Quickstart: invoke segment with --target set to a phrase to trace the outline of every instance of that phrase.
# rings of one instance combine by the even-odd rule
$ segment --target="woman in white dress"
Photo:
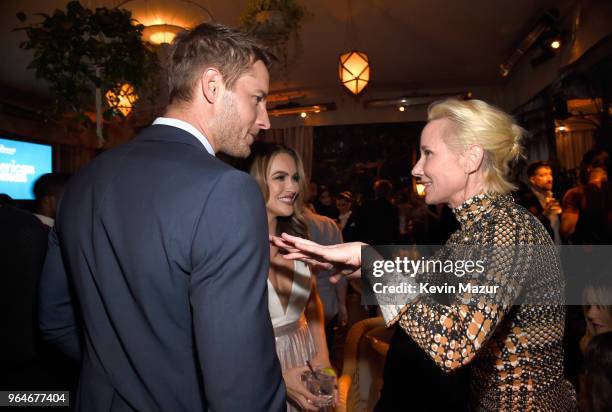
[[[301,381],[301,375],[308,370],[307,361],[314,367],[327,368],[331,367],[325,337],[323,308],[316,289],[315,277],[311,275],[309,267],[302,262],[283,259],[276,246],[271,245],[270,268],[268,275],[268,291],[269,308],[276,339],[276,349],[282,367],[288,398],[288,411],[310,410],[315,411],[320,410],[310,403],[318,399],[308,391]],[[259,151],[255,148],[250,172],[259,184],[266,202],[269,230],[270,235],[278,235],[283,232],[290,233],[300,236],[307,236],[307,227],[300,212],[305,190],[304,174],[301,159],[292,149],[278,145],[264,145]]]

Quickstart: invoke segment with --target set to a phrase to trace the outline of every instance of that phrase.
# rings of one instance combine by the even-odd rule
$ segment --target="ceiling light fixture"
[[[119,2],[115,7],[129,9],[132,13],[133,17],[136,22],[145,26],[142,34],[143,40],[157,45],[164,44],[169,44],[179,32],[194,27],[200,23],[214,21],[214,17],[210,11],[198,1],[190,0],[175,0],[171,2],[160,0],[125,0]]]
[[[368,100],[364,102],[364,108],[374,108],[397,107],[399,111],[405,111],[408,107],[422,105],[428,105],[435,101],[450,98],[454,98],[466,100],[472,97],[472,92],[458,92],[454,93],[431,94],[427,95],[416,95],[396,98]]]
[[[148,26],[143,30],[143,40],[147,41],[151,43],[159,45],[162,44],[170,44],[176,35],[177,34],[185,29],[179,26],[168,24],[158,24],[154,25]]]
[[[268,115],[274,117],[292,115],[299,115],[303,118],[307,117],[310,113],[318,113],[326,111],[332,111],[336,109],[336,104],[332,102],[330,103],[325,103],[303,106],[299,106],[290,104],[277,106],[268,110]]]
[[[544,14],[533,27],[531,31],[522,39],[519,45],[507,59],[499,67],[499,72],[502,77],[508,77],[514,67],[522,57],[541,37],[547,30],[550,30],[559,18],[559,11],[556,9],[551,9]]]
[[[340,82],[352,93],[355,95],[359,95],[368,84],[370,79],[370,71],[369,60],[367,54],[359,51],[353,50],[353,51],[340,55],[339,72]]]
[[[348,10],[347,33],[352,50],[341,54],[339,58],[339,77],[341,84],[355,96],[359,95],[369,83],[371,74],[369,58],[366,52],[359,51],[352,47],[355,43],[351,0],[348,0]]]

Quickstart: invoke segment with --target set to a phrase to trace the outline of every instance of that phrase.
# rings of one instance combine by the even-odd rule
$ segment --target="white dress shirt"
[[[555,244],[560,245],[562,244],[560,233],[560,218],[559,214],[553,214],[544,216],[549,220],[551,227],[553,230],[553,240]],[[535,189],[531,188],[532,191],[538,200],[542,208],[544,209],[546,205],[547,201],[546,195]]]
[[[164,125],[178,128],[183,130],[191,134],[199,140],[203,144],[206,149],[211,155],[215,156],[214,150],[212,146],[206,137],[198,130],[192,125],[184,121],[178,119],[165,117],[157,117],[151,125]]]
[[[54,226],[54,219],[41,214],[34,213],[34,217],[35,216],[45,225],[51,228]]]

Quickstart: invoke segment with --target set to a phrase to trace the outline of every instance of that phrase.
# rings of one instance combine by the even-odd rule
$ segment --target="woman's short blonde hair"
[[[308,238],[308,230],[306,222],[303,216],[303,200],[308,189],[302,160],[298,154],[291,148],[277,144],[261,143],[253,147],[250,170],[250,174],[254,177],[262,193],[267,204],[269,197],[268,177],[273,159],[279,154],[283,153],[287,154],[294,159],[299,177],[298,183],[299,191],[294,202],[293,208],[294,212],[292,216],[286,217],[279,217],[277,227],[277,236],[284,232],[293,235]]]
[[[448,133],[444,138],[447,145],[455,152],[461,153],[472,145],[477,145],[483,148],[484,156],[482,165],[484,173],[484,188],[486,192],[503,194],[516,190],[516,186],[509,181],[510,168],[511,164],[523,156],[522,140],[525,134],[524,129],[517,125],[511,116],[499,109],[480,100],[467,100],[450,99],[433,103],[428,109],[428,120],[431,121],[444,118],[448,119],[453,123],[454,129],[452,133]]]

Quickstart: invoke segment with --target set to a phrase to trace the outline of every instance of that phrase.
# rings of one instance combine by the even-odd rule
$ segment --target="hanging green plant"
[[[306,9],[294,0],[250,0],[242,14],[240,19],[241,27],[247,30],[256,31],[263,31],[268,30],[280,33],[288,33],[299,30],[302,21],[306,14]]]
[[[77,1],[72,1],[67,4],[65,11],[57,9],[51,15],[42,13],[35,14],[42,17],[42,21],[15,29],[25,31],[28,39],[19,44],[19,48],[33,50],[34,56],[27,68],[35,70],[35,76],[48,82],[54,101],[51,114],[58,115],[69,111],[76,112],[79,116],[97,106],[100,113],[101,96],[108,90],[115,89],[128,82],[139,95],[153,95],[158,85],[159,66],[156,53],[152,46],[142,42],[143,25],[135,24],[130,11],[117,8],[98,8],[94,11],[84,7]],[[106,117],[111,114],[120,115],[120,111],[110,107],[105,112]],[[23,23],[27,18],[24,13],[18,13],[17,18]]]
[[[276,55],[282,65],[285,75],[288,75],[288,67],[299,55],[301,48],[301,42],[299,34],[299,30],[303,21],[308,15],[307,9],[294,0],[249,0],[240,18],[241,28],[253,34]]]

